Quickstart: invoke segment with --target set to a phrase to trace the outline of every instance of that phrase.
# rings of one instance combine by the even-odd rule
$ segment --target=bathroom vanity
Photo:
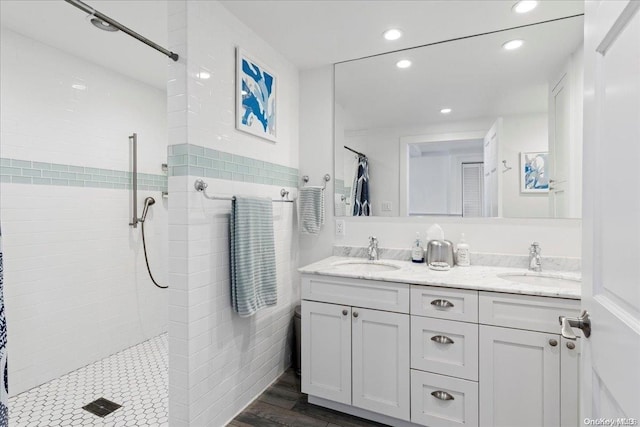
[[[580,308],[580,285],[578,273],[557,273],[542,277],[523,269],[475,266],[453,269],[447,272],[430,271],[422,264],[389,260],[370,262],[357,258],[332,257],[300,269],[302,277],[302,391],[309,395],[309,402],[394,426],[495,426],[499,425],[538,426],[578,426],[578,369],[580,353],[579,340],[566,340],[560,334],[559,316],[577,315]]]

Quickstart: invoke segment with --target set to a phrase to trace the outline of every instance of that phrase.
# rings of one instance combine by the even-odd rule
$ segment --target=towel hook
[[[503,172],[503,173],[508,171],[512,169],[512,167],[507,166],[507,160],[502,160],[503,166],[504,168],[502,172]]]

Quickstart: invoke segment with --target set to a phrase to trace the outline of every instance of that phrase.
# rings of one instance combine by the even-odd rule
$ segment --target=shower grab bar
[[[128,224],[134,228],[136,228],[139,221],[137,214],[137,133],[133,133],[129,138],[131,144],[132,156],[132,202],[133,214],[132,221]]]
[[[213,200],[221,200],[232,201],[236,200],[236,196],[227,196],[213,195],[211,196],[206,193],[206,189],[209,185],[201,179],[197,179],[194,183],[194,187],[198,192],[202,192],[203,196],[208,199]],[[288,199],[289,192],[283,188],[279,191],[282,199],[272,199],[272,202],[277,203],[279,202],[284,203],[292,203],[295,201]]]
[[[178,62],[179,55],[162,47],[150,40],[113,19],[83,2],[79,0],[64,0],[68,3],[110,25],[120,30],[150,47],[164,54],[174,61]]]

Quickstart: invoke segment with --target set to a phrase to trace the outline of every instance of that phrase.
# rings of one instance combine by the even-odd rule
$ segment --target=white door
[[[410,357],[409,353],[410,339],[409,315],[353,307],[352,311],[353,401],[354,406],[404,420],[410,420]]]
[[[479,356],[479,387],[480,427],[557,427],[560,422],[560,352],[559,335],[522,330],[480,325]]]
[[[499,149],[500,135],[502,123],[502,119],[498,118],[484,137],[484,217],[497,217],[501,215],[499,185],[499,179],[497,171],[497,167],[499,154]]]
[[[640,176],[638,172],[640,161],[640,1],[587,1],[585,15],[585,90],[583,242],[583,306],[590,314],[592,331],[591,336],[583,340],[581,378],[583,385],[581,418],[640,418]]]
[[[301,346],[302,354],[302,381],[301,386],[304,393],[342,403],[351,404],[351,310],[350,306],[345,306],[307,301],[302,301],[302,342]]]
[[[553,88],[551,93],[549,109],[549,163],[546,167],[550,178],[549,193],[549,213],[551,218],[563,218],[568,217],[568,201],[567,192],[569,171],[570,129],[571,112],[570,107],[570,90],[567,82],[568,78],[566,72]]]

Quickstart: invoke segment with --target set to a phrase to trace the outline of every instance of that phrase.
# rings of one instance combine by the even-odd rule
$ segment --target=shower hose
[[[142,234],[143,248],[145,259],[145,261],[148,273],[154,285],[160,288],[164,289],[168,288],[168,285],[162,285],[158,284],[154,277],[153,277],[149,264],[146,247],[145,232],[144,225],[144,221],[141,222]]]

